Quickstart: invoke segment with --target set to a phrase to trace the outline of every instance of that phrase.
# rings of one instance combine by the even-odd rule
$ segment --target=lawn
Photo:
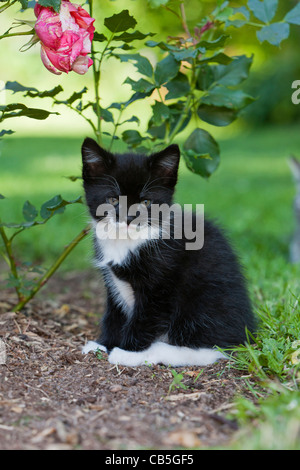
[[[246,448],[300,448],[300,394],[298,390],[300,354],[300,325],[299,290],[300,266],[292,265],[288,262],[289,243],[295,224],[292,207],[295,188],[288,164],[289,154],[300,156],[300,131],[296,128],[270,128],[247,131],[235,137],[219,141],[222,155],[220,167],[208,182],[188,171],[182,161],[176,199],[180,203],[204,203],[206,216],[217,218],[227,231],[241,257],[249,283],[251,295],[258,315],[262,320],[260,331],[253,346],[241,349],[233,366],[243,368],[252,380],[250,387],[258,400],[258,406],[254,407],[249,401],[241,400],[234,414],[248,425],[260,419],[261,426],[251,428],[245,439],[241,437],[239,446]],[[22,205],[26,199],[38,207],[57,193],[68,199],[74,199],[82,192],[80,179],[72,183],[66,176],[80,175],[80,146],[83,138],[28,137],[24,138],[10,137],[1,142],[1,178],[0,193],[7,197],[1,202],[1,219],[11,223],[22,219]],[[84,226],[88,219],[84,206],[78,204],[67,207],[65,215],[57,215],[44,226],[32,228],[15,239],[18,254],[25,262],[34,259],[39,263],[49,264],[62,249]],[[91,257],[91,241],[87,238],[74,250],[61,270],[88,269]],[[290,428],[290,433],[283,431]]]

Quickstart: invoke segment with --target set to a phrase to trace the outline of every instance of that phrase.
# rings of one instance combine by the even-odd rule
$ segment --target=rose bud
[[[88,56],[91,51],[91,44],[95,29],[93,25],[95,20],[80,6],[72,3],[68,0],[62,0],[59,13],[56,13],[53,9],[36,4],[34,10],[37,20],[35,24],[35,31],[41,43],[41,54],[42,62],[49,71],[55,74],[67,73],[73,70],[79,74],[85,74],[93,62]]]

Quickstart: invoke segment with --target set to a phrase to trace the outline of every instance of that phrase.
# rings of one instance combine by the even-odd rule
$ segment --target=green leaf
[[[179,98],[188,94],[190,90],[190,86],[189,81],[186,75],[180,72],[179,72],[175,78],[167,83],[166,86],[168,90],[168,94],[166,96],[166,100]]]
[[[233,12],[232,15],[240,14],[244,16],[248,22],[250,19],[250,13],[246,7],[244,6],[241,7],[233,8]]]
[[[223,2],[223,5],[221,6],[221,10],[220,12],[216,14],[215,19],[221,22],[223,22],[227,21],[230,16],[231,16],[233,12],[233,8],[229,7],[227,7],[228,3],[229,2]],[[226,3],[226,7],[225,5]]]
[[[278,0],[266,0],[262,1],[258,0],[248,0],[248,8],[251,10],[255,17],[264,23],[267,23],[271,21],[274,17],[276,13],[278,5]]]
[[[202,176],[207,178],[215,171],[219,164],[220,158],[220,152],[218,144],[208,132],[202,129],[198,128],[193,131],[184,144],[184,155],[187,166],[191,171],[201,175]]]
[[[200,59],[199,62],[200,64],[213,63],[217,63],[221,64],[226,65],[232,62],[233,59],[225,54],[223,53],[218,53],[214,55],[213,56]]]
[[[148,134],[150,134],[152,138],[151,140],[155,140],[154,141],[158,139],[160,140],[164,140],[166,135],[166,123],[163,123],[163,124],[159,126],[155,126],[153,122],[153,121],[152,117],[149,121],[148,126],[148,131],[147,129]]]
[[[114,55],[122,61],[120,62],[125,62],[132,61],[134,62],[134,66],[137,68],[138,72],[150,78],[152,78],[153,74],[153,69],[151,64],[149,60],[145,57],[137,53],[138,54],[116,54]]]
[[[164,103],[156,101],[154,105],[152,107],[153,114],[152,119],[154,126],[159,126],[169,119],[170,115],[170,111],[169,107],[164,104]]]
[[[197,112],[199,117],[204,121],[215,126],[221,127],[226,126],[232,123],[237,117],[237,111],[235,110],[224,107],[201,104],[198,108]]]
[[[226,42],[229,37],[229,35],[221,35],[220,37],[215,40],[211,41],[204,40],[200,41],[197,45],[199,48],[199,46],[206,49],[207,50],[212,50],[224,47],[224,46]]]
[[[56,12],[59,12],[61,4],[61,0],[39,0],[39,4],[45,7],[49,7],[53,8]]]
[[[144,93],[148,93],[152,91],[155,87],[153,84],[146,80],[142,78],[137,81],[134,80],[129,77],[127,77],[127,78],[124,82],[124,83],[129,84],[134,91]]]
[[[298,3],[294,8],[287,13],[284,19],[284,21],[285,21],[292,24],[300,25],[300,3]]]
[[[196,85],[197,83],[197,89],[204,91],[209,89],[211,85],[215,82],[215,79],[214,68],[206,64],[205,65],[201,65],[198,71],[197,80]]]
[[[6,81],[5,89],[13,91],[13,93],[15,93],[19,92],[24,93],[24,96],[37,97],[41,98],[48,97],[53,97],[64,89],[59,85],[50,90],[43,91],[41,92],[35,88],[30,87],[26,87],[22,85],[16,81],[10,82],[12,81],[8,81],[7,83]]]
[[[126,31],[131,28],[134,28],[137,23],[133,16],[130,15],[128,10],[123,10],[123,11],[110,17],[105,19],[104,22],[105,26],[113,33],[122,32]]]
[[[43,219],[47,219],[54,215],[65,212],[64,211],[66,206],[70,204],[79,203],[83,203],[82,198],[81,196],[80,196],[74,200],[69,201],[65,200],[59,195],[57,195],[44,203],[41,207],[40,214]]]
[[[280,45],[283,40],[288,38],[289,37],[290,27],[288,23],[273,23],[270,25],[264,26],[261,30],[257,31],[256,35],[260,42],[262,42],[266,41],[273,45],[278,46]]]
[[[171,80],[178,74],[180,66],[180,62],[179,62],[170,54],[165,58],[157,63],[154,75],[156,86],[160,86]]]
[[[60,209],[61,208],[60,205],[63,200],[61,196],[59,195],[57,195],[44,203],[41,207],[40,212],[41,217],[44,219],[48,219],[52,214],[52,210],[55,210],[56,208]],[[60,212],[63,212],[64,211],[64,207],[63,210]]]
[[[95,32],[94,34],[93,41],[99,42],[103,42],[108,41],[107,37],[102,33]]]
[[[123,123],[127,123],[130,122],[128,123],[134,122],[138,124],[139,126],[140,124],[140,119],[136,116],[132,116],[132,117],[121,122],[120,125],[125,124]]]
[[[249,70],[252,63],[253,57],[248,58],[245,56],[239,56],[231,60],[227,65],[222,64],[216,66],[207,65],[209,64],[200,65],[197,78],[197,88],[201,90],[207,90],[214,84],[221,84],[227,86],[235,86],[239,84],[247,78],[249,74]]]
[[[131,147],[137,147],[143,140],[143,138],[138,131],[134,130],[127,130],[122,133],[122,137],[125,142]]]
[[[0,120],[1,121],[8,118],[21,117],[25,116],[33,119],[42,120],[46,119],[50,114],[54,114],[58,115],[60,113],[54,112],[49,112],[45,110],[34,108],[29,108],[24,105],[20,103],[13,103],[15,104],[10,104],[6,106],[0,106],[0,110],[4,112]]]
[[[124,32],[118,36],[114,36],[113,40],[115,41],[119,41],[127,43],[129,43],[135,40],[142,40],[146,38],[146,37],[150,37],[155,35],[155,33],[149,33],[145,34],[140,32],[140,31],[137,30],[131,33],[129,32]]]
[[[27,200],[24,204],[23,209],[23,213],[24,219],[29,222],[30,222],[36,219],[38,212],[36,208],[28,201]]]
[[[250,68],[253,60],[253,56],[249,57],[243,55],[235,58],[227,65],[219,65],[214,67],[213,70],[215,81],[225,86],[235,86],[239,84],[243,81],[248,78]]]
[[[16,81],[7,81],[5,85],[5,89],[13,91],[13,93],[19,92],[23,92],[32,91],[37,92],[39,91],[35,88],[31,87],[26,87],[22,85]]]
[[[248,9],[244,6],[240,7],[234,8],[231,16],[232,20],[228,19],[226,21],[226,27],[233,26],[237,28],[239,28],[245,25],[250,19],[250,13]],[[242,16],[246,19],[240,19],[240,16]],[[234,19],[233,17],[236,17],[237,14],[237,18]]]
[[[112,113],[107,109],[100,107],[100,115],[102,119],[106,122],[114,123],[114,118]],[[95,102],[93,105],[93,110],[97,116],[97,114],[98,110]]]
[[[162,42],[158,42],[151,40],[146,42],[146,46],[151,48],[158,47],[162,50],[165,51],[176,52],[180,52],[182,49],[179,47],[160,41]]]
[[[140,92],[136,92],[124,103],[123,103],[125,107],[129,106],[130,104],[134,102],[145,98],[151,95],[153,90],[150,90],[150,91],[146,93]]]
[[[191,47],[177,51],[172,52],[173,57],[178,61],[189,61],[189,59],[195,59],[199,53],[204,53],[206,49],[196,48],[193,46]]]
[[[255,99],[243,91],[238,89],[230,89],[220,85],[216,85],[216,86],[209,90],[209,92],[201,98],[201,104],[205,104],[220,107],[225,107],[230,109],[239,110],[243,108],[252,102]]]
[[[33,98],[37,97],[42,98],[52,97],[52,98],[58,94],[59,93],[63,91],[63,88],[59,85],[50,90],[46,90],[41,92],[37,90],[35,91],[33,91],[29,90],[26,94],[25,96],[29,96]]]
[[[10,135],[14,133],[16,131],[8,130],[2,130],[0,133],[0,138],[4,136],[5,135]]]
[[[55,100],[55,103],[58,104],[71,104],[77,100],[82,98],[83,94],[87,92],[89,88],[85,87],[79,92],[75,92],[66,100],[58,101],[60,100]]]
[[[24,8],[24,10],[28,8],[28,0],[19,0],[20,4],[21,2],[22,8],[23,10]],[[3,0],[5,1],[7,0]]]
[[[0,196],[0,200],[3,199],[5,199],[5,195],[4,197],[1,193]]]
[[[33,220],[35,221],[27,221],[19,223],[1,223],[0,226],[10,228],[19,229],[21,228],[26,229],[35,226],[42,225],[47,221],[39,221]]]

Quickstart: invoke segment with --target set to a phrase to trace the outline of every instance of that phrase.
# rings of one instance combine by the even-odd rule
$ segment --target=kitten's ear
[[[149,161],[151,174],[155,177],[165,178],[165,184],[171,186],[175,186],[177,180],[177,176],[180,157],[180,151],[178,145],[173,144],[168,147],[160,152],[152,155]]]
[[[290,167],[294,177],[296,181],[300,181],[300,161],[298,160],[294,157],[290,157],[289,161],[289,165]]]
[[[98,177],[106,173],[111,166],[113,165],[114,161],[114,157],[111,153],[100,147],[96,141],[90,138],[86,138],[82,145],[82,161],[83,165],[82,172],[83,179],[89,178]]]

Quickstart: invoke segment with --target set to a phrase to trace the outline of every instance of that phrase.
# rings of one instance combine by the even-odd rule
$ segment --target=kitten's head
[[[166,204],[171,205],[177,177],[180,154],[178,145],[172,145],[160,152],[147,156],[140,154],[113,154],[103,149],[92,139],[86,138],[82,146],[82,157],[83,163],[82,174],[87,203],[90,213],[94,220],[98,221],[110,219],[110,206],[116,217],[116,222],[126,227],[135,220],[137,215],[149,217],[152,204]],[[124,212],[124,201],[126,201],[126,211]],[[98,207],[106,209],[103,213]]]

